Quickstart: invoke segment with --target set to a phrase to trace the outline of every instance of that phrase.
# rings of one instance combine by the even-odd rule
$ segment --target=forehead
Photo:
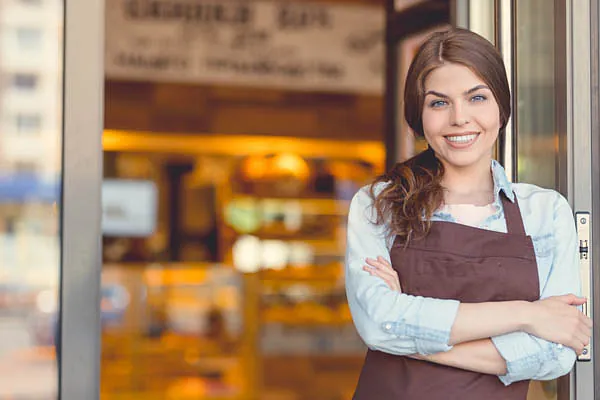
[[[430,72],[424,82],[424,87],[425,91],[431,90],[448,94],[456,92],[462,93],[478,85],[484,85],[487,83],[482,79],[469,68],[463,65],[452,63],[447,63]]]

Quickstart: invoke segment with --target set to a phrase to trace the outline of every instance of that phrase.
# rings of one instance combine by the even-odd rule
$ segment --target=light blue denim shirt
[[[447,351],[452,348],[448,344],[452,325],[456,317],[459,301],[446,300],[409,295],[393,291],[379,278],[362,270],[366,257],[385,256],[389,261],[389,251],[395,238],[387,236],[385,226],[373,224],[374,214],[367,186],[357,192],[351,203],[348,219],[346,261],[346,291],[354,323],[360,336],[370,349],[398,355],[406,355],[418,353],[425,355]],[[541,298],[571,293],[580,294],[580,284],[577,235],[572,211],[566,199],[557,192],[529,184],[509,182],[501,165],[493,160],[492,168],[495,190],[495,213],[482,222],[479,228],[506,233],[506,225],[500,195],[502,190],[512,202],[517,197],[527,235],[532,237],[537,261]],[[519,331],[491,338],[502,357],[506,360],[508,374],[498,377],[505,385],[525,379],[548,380],[567,374],[572,368],[577,356],[573,350]],[[450,214],[434,213],[432,220],[456,222]],[[382,182],[376,189],[376,194],[387,184]]]

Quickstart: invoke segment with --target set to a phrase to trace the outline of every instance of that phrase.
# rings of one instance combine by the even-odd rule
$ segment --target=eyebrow
[[[483,85],[478,85],[474,87],[463,93],[464,95],[468,95],[476,91],[483,89],[488,89],[489,91],[489,86],[481,84]],[[425,92],[425,97],[429,94],[442,98],[448,98],[450,97],[446,95],[432,90]]]

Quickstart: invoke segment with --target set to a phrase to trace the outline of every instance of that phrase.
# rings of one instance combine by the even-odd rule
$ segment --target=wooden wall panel
[[[383,98],[378,96],[361,96],[350,94],[304,92],[238,87],[141,82],[113,81],[107,80],[105,90],[105,125],[107,129],[184,133],[217,134],[251,134],[356,140],[383,140]]]

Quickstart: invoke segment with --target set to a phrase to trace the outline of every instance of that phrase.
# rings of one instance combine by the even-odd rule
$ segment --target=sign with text
[[[157,226],[158,192],[155,184],[150,181],[136,180],[104,179],[102,186],[102,230],[104,235],[111,236],[144,237],[152,235]]]
[[[170,82],[226,84],[306,90],[367,93],[379,95],[383,93],[384,69],[384,9],[379,7],[284,1],[206,0],[106,0],[106,74],[109,79],[140,80]]]

